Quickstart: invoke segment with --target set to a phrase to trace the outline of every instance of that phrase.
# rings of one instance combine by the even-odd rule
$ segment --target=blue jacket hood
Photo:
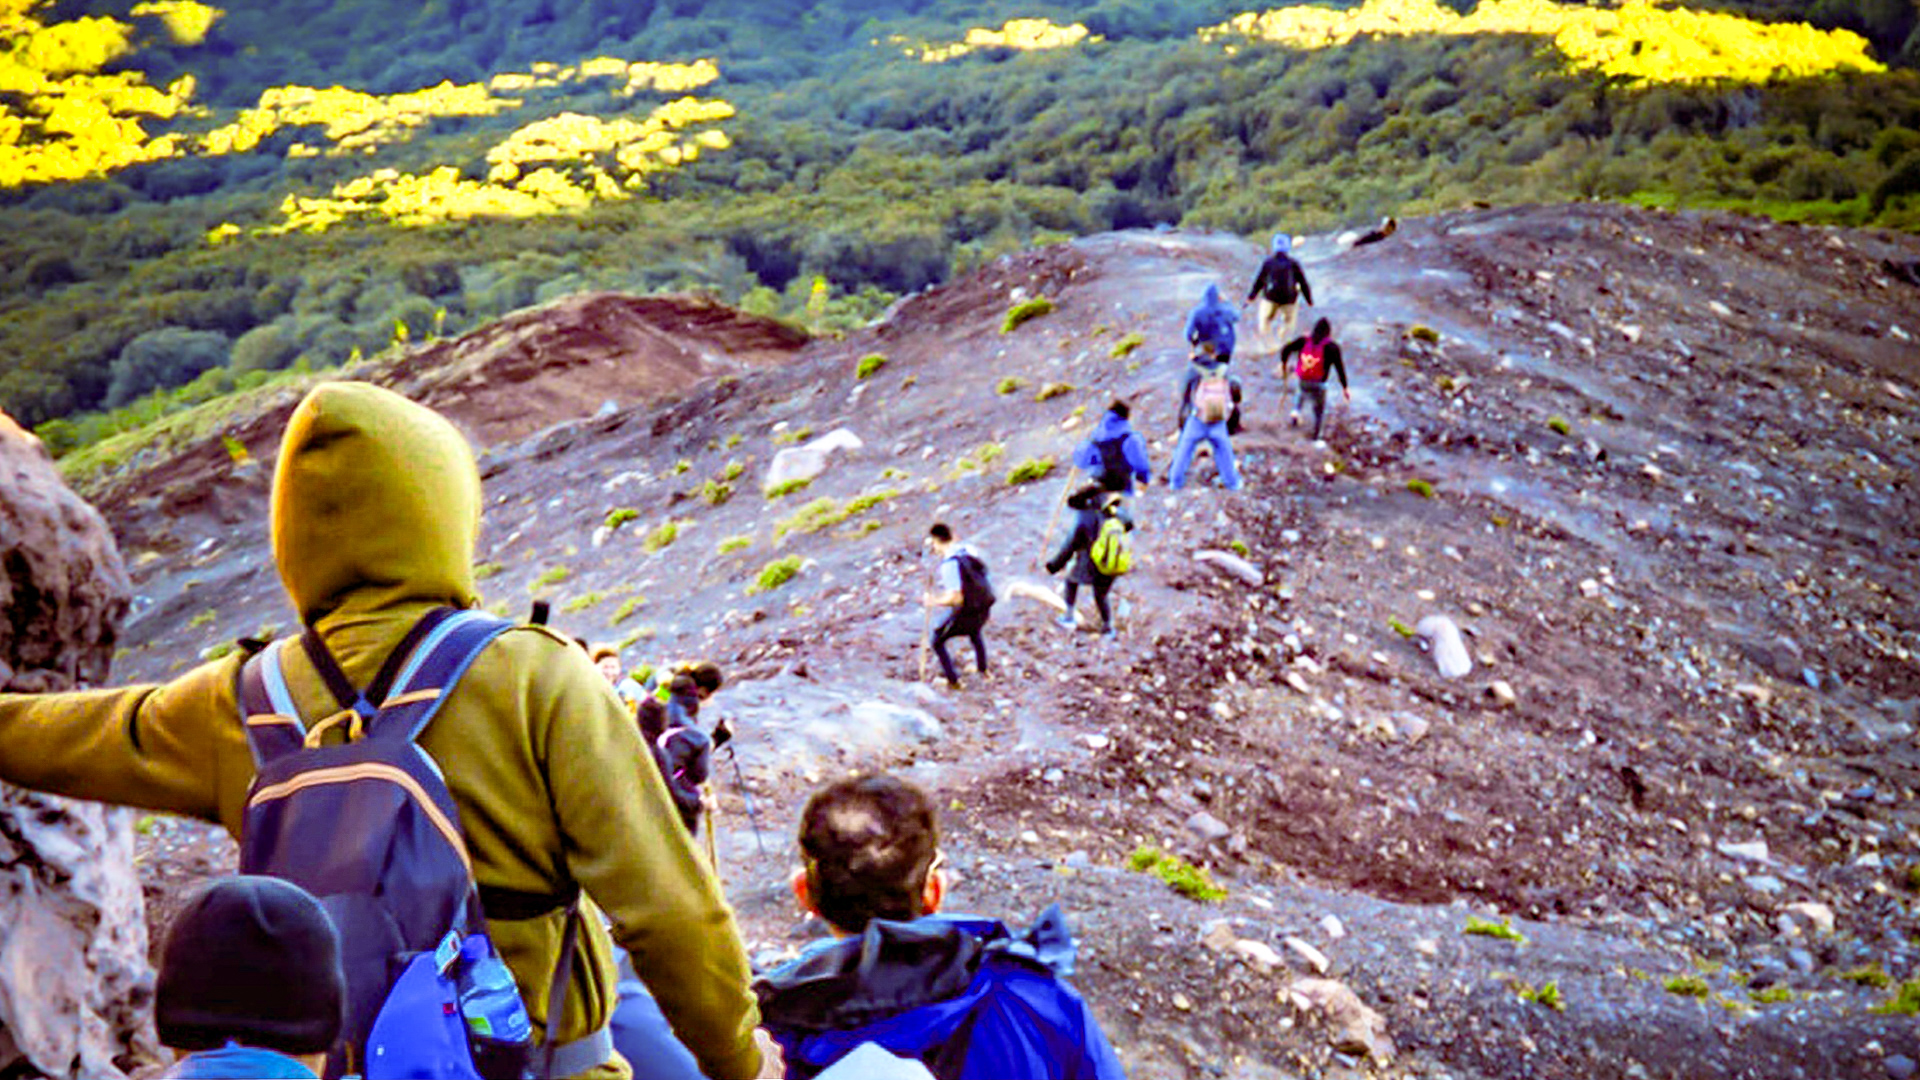
[[[1275,254],[1291,252],[1291,239],[1289,235],[1283,233],[1273,236],[1271,247],[1271,252]]]
[[[1132,432],[1130,421],[1110,412],[1105,412],[1102,416],[1092,436],[1092,441],[1106,441]]]
[[[1214,307],[1222,304],[1222,299],[1217,284],[1209,283],[1203,295],[1202,305],[1206,307]]]

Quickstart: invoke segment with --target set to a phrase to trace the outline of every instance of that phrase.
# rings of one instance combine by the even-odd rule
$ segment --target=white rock
[[[1435,614],[1424,617],[1416,624],[1415,635],[1430,652],[1442,677],[1450,679],[1463,677],[1471,672],[1473,663],[1457,625],[1449,617]]]
[[[817,437],[804,444],[803,448],[817,450],[826,454],[831,454],[837,451],[857,451],[864,448],[864,443],[857,435],[845,428],[837,428],[832,431]]]
[[[1311,944],[1296,936],[1290,936],[1284,939],[1283,944],[1317,973],[1322,974],[1326,973],[1330,967],[1330,961],[1326,956]]]
[[[1191,1001],[1182,992],[1176,992],[1172,998],[1172,1004],[1177,1010],[1184,1011],[1190,1011],[1192,1007]]]
[[[1247,560],[1230,552],[1209,549],[1196,552],[1193,557],[1197,560],[1214,567],[1250,586],[1257,587],[1264,583],[1264,572]]]
[[[1406,713],[1395,714],[1400,732],[1408,745],[1416,745],[1422,741],[1430,731],[1430,722],[1416,714]]]
[[[1107,748],[1110,744],[1110,740],[1107,736],[1098,734],[1084,736],[1084,741],[1090,750],[1099,751]]]
[[[1517,702],[1517,695],[1508,682],[1497,679],[1490,682],[1486,692],[1498,708],[1508,708],[1514,706]]]
[[[1216,919],[1205,925],[1200,936],[1200,944],[1212,952],[1225,953],[1233,948],[1236,940],[1230,921],[1226,919]]]
[[[1438,942],[1434,939],[1428,938],[1422,938],[1414,941],[1414,948],[1420,955],[1430,958],[1437,958],[1439,954]]]
[[[1343,923],[1336,915],[1328,914],[1319,919],[1319,926],[1330,940],[1338,941],[1345,937],[1346,933]]]
[[[1263,972],[1271,971],[1281,965],[1282,959],[1274,949],[1260,941],[1248,939],[1237,939],[1231,947],[1233,952],[1257,966]]]
[[[808,447],[787,447],[777,451],[761,483],[762,491],[770,491],[797,480],[814,480],[827,470],[829,456],[826,452]]]
[[[1750,842],[1740,843],[1722,842],[1717,845],[1717,849],[1723,854],[1736,858],[1762,863],[1770,863],[1771,861],[1767,844],[1762,838]]]
[[[1021,831],[1019,838],[1022,843],[1033,845],[1039,844],[1041,840],[1040,836],[1032,829]]]
[[[603,524],[595,528],[591,538],[591,546],[596,549],[601,548],[611,536],[613,529]]]
[[[1390,1063],[1396,1052],[1382,1016],[1363,1003],[1353,991],[1340,982],[1323,979],[1299,979],[1289,987],[1288,996],[1291,1003],[1302,1012],[1317,1012],[1325,1018],[1329,1043],[1342,1052],[1365,1055],[1379,1068]]]
[[[1823,934],[1831,934],[1835,926],[1835,915],[1830,907],[1822,903],[1802,901],[1787,905],[1785,910],[1790,913],[1799,915],[1813,925],[1817,932]]]
[[[1288,686],[1300,694],[1307,695],[1311,693],[1310,688],[1298,671],[1290,670],[1285,673],[1284,680]]]
[[[1725,304],[1717,300],[1710,300],[1707,306],[1713,313],[1723,319],[1730,319],[1733,315],[1732,310]]]
[[[1232,834],[1231,828],[1206,811],[1197,811],[1186,820],[1186,827],[1207,842],[1221,841]]]

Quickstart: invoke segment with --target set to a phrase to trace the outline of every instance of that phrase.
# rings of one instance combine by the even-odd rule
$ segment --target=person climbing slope
[[[945,644],[954,637],[967,637],[973,646],[978,672],[984,680],[989,670],[983,632],[996,598],[987,569],[980,553],[970,545],[957,540],[947,524],[937,521],[929,530],[927,541],[939,558],[936,590],[923,594],[923,604],[929,608],[949,608],[949,612],[931,631],[929,640],[949,687],[957,690],[960,685],[958,671]]]
[[[1178,439],[1168,479],[1170,489],[1177,492],[1182,487],[1198,446],[1204,442],[1210,447],[1223,487],[1236,491],[1240,486],[1229,437],[1238,431],[1241,386],[1227,374],[1227,365],[1196,357],[1189,366],[1180,395]]]
[[[1310,286],[1302,268],[1291,256],[1291,238],[1286,233],[1273,236],[1269,255],[1260,268],[1249,290],[1247,303],[1259,298],[1260,302],[1257,309],[1259,338],[1263,345],[1273,341],[1286,342],[1294,336],[1297,318],[1297,301],[1303,298],[1308,305],[1313,304]],[[1276,315],[1281,319],[1281,327],[1278,336],[1270,336],[1271,324]]]
[[[1223,364],[1231,362],[1235,346],[1238,312],[1222,299],[1217,284],[1208,283],[1200,304],[1190,314],[1186,324],[1185,337],[1196,353],[1210,360]]]
[[[1291,340],[1282,348],[1281,361],[1284,370],[1289,357],[1297,355],[1298,359],[1291,372],[1298,380],[1297,396],[1289,417],[1289,425],[1297,425],[1302,405],[1312,408],[1313,420],[1312,438],[1316,441],[1320,439],[1326,408],[1326,383],[1329,371],[1338,376],[1345,401],[1352,400],[1340,346],[1332,340],[1329,320],[1323,317],[1316,321],[1310,335]]]
[[[1075,626],[1075,608],[1079,585],[1089,585],[1101,620],[1100,634],[1110,639],[1116,634],[1108,596],[1118,576],[1130,569],[1131,556],[1124,534],[1134,529],[1134,523],[1123,507],[1123,497],[1090,483],[1070,495],[1066,505],[1077,512],[1072,530],[1046,565],[1049,574],[1056,574],[1073,562],[1062,587],[1066,610],[1055,622],[1070,629]],[[1121,534],[1116,540],[1111,534],[1117,530]]]
[[[1115,400],[1109,406],[1089,440],[1076,451],[1073,464],[1090,475],[1092,481],[1108,491],[1131,495],[1135,481],[1147,486],[1151,480],[1151,465],[1144,440],[1130,426],[1130,407],[1125,401]]]

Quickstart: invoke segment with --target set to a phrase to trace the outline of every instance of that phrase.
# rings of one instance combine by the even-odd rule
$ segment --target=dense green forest
[[[144,131],[181,140],[83,179],[0,184],[0,405],[63,449],[289,366],[322,367],[408,339],[458,332],[518,307],[580,289],[697,289],[826,330],[855,326],[892,300],[1029,242],[1164,222],[1247,233],[1321,230],[1466,204],[1602,198],[1727,208],[1797,219],[1920,229],[1920,45],[1914,0],[1698,0],[1692,8],[1856,31],[1882,71],[1844,68],[1813,77],[1638,79],[1574,63],[1553,38],[1531,33],[1360,34],[1318,47],[1202,34],[1248,8],[1203,0],[1103,0],[1096,4],[719,0],[434,0],[414,8],[320,0],[265,0],[162,34],[152,12],[191,21],[198,5],[0,0],[0,17],[82,27],[105,15],[135,29],[104,72],[171,93]],[[34,108],[0,61],[0,154],[27,141],[6,119]],[[1020,48],[1009,19],[1085,29],[1065,47]],[[996,26],[1011,33],[936,64],[920,54]],[[633,61],[712,62],[709,67],[642,71]],[[366,93],[331,97],[276,88],[337,86]]]

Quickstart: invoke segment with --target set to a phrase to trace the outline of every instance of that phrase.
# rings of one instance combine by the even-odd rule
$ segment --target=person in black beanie
[[[259,1078],[263,1080],[315,1080],[342,1027],[345,989],[337,933],[326,911],[312,895],[293,883],[272,877],[241,875],[214,880],[191,895],[170,926],[162,954],[156,989],[155,1016],[159,1038],[168,1047],[188,1053],[162,1076],[171,1080],[218,1080],[222,1078]]]

